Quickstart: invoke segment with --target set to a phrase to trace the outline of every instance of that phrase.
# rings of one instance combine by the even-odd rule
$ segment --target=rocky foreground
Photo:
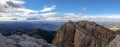
[[[110,30],[104,27],[93,22],[86,21],[74,22],[68,21],[70,22],[66,23],[63,25],[61,27],[57,32],[57,34],[52,43],[58,47],[120,47],[120,35],[117,34],[117,33]]]
[[[45,40],[41,39],[36,39],[32,37],[25,35],[20,36],[18,35],[13,35],[6,37],[0,34],[0,47],[56,47],[54,45],[50,44],[48,44]]]

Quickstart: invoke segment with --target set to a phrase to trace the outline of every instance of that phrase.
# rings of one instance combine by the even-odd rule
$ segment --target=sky
[[[33,20],[48,21],[66,21],[71,20],[75,21],[84,20],[94,21],[105,22],[120,22],[119,19],[120,21],[120,6],[119,4],[120,0],[0,0],[0,21],[22,21]]]

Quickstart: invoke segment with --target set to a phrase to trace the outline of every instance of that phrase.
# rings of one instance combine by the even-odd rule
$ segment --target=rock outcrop
[[[116,35],[115,39],[114,40],[110,42],[109,47],[120,47],[120,35]]]
[[[74,22],[68,21],[70,22],[66,23],[63,25],[62,26],[59,30],[58,28],[57,34],[52,43],[58,47],[107,47],[111,41],[115,38],[116,34],[116,33],[104,27],[93,22],[86,21]]]
[[[32,37],[30,37],[26,35],[18,36],[20,35],[13,35],[6,37],[0,34],[0,47],[56,47],[54,45],[50,44],[48,44],[45,40],[41,39],[36,39]]]

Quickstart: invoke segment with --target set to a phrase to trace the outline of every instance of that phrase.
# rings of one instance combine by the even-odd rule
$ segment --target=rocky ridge
[[[0,47],[56,47],[54,45],[50,44],[48,44],[45,40],[41,39],[37,39],[29,36],[28,35],[24,35],[24,34],[21,36],[17,35],[13,35],[6,37],[0,34]]]
[[[115,39],[112,41],[110,43],[108,47],[120,47],[120,35],[116,35]]]
[[[104,27],[93,22],[86,21],[74,22],[68,21],[70,22],[63,24],[65,25],[62,25],[60,29],[59,28],[57,34],[52,43],[58,47],[108,47],[109,43],[115,38],[116,34],[116,32],[114,32]]]

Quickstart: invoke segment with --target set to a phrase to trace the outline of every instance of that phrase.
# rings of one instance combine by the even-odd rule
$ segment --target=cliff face
[[[57,34],[52,43],[58,47],[107,47],[111,41],[115,38],[116,34],[116,33],[108,29],[93,22],[86,21],[74,22],[74,23],[70,21],[67,23],[66,23],[63,25],[62,26],[58,31]]]
[[[120,35],[116,35],[115,39],[114,40],[110,42],[109,47],[120,47]]]

